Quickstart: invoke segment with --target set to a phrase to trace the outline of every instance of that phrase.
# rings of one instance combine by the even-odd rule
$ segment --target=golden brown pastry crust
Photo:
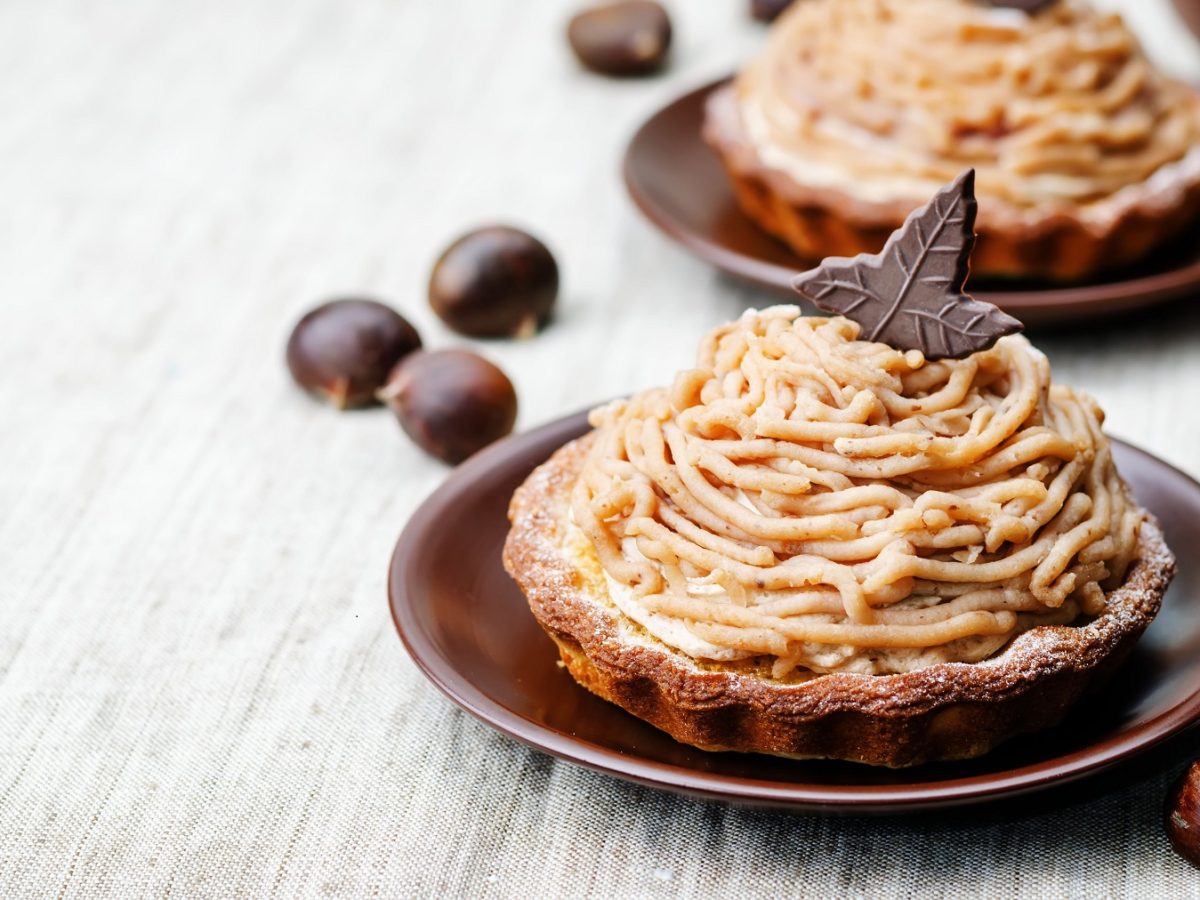
[[[783,172],[763,165],[742,127],[732,84],[714,90],[707,100],[703,136],[720,157],[742,211],[768,233],[786,242],[799,256],[810,260],[877,252],[920,201],[866,201],[834,188],[804,185]],[[1033,223],[999,221],[988,215],[987,201],[983,200],[970,267],[976,275],[1011,277],[1039,277],[1061,280],[1078,279],[1135,262],[1181,233],[1200,216],[1200,179],[1183,185],[1170,206],[1155,201],[1131,206],[1102,230],[1066,213],[1047,214]]]
[[[1139,556],[1122,586],[1108,595],[1108,611],[1084,626],[1039,626],[1019,636],[999,655],[981,663],[945,663],[903,674],[878,676],[830,674],[797,683],[774,682],[752,663],[705,666],[661,643],[622,636],[621,615],[597,593],[597,584],[562,547],[569,522],[570,492],[593,434],[563,446],[517,490],[510,505],[511,530],[504,548],[504,565],[524,592],[538,622],[554,640],[566,665],[577,682],[682,741],[705,749],[751,751],[802,758],[836,758],[892,767],[979,756],[1011,736],[1055,725],[1089,686],[1105,677],[1126,655],[1157,613],[1175,563],[1152,519],[1141,530]]]

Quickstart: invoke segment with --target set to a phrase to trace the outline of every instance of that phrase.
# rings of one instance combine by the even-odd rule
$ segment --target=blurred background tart
[[[754,221],[808,259],[877,251],[910,211],[967,167],[977,169],[980,205],[973,270],[983,275],[1077,279],[1138,260],[1194,224],[1200,214],[1200,93],[1156,71],[1121,18],[1081,0],[1048,2],[1031,12],[969,0],[807,0],[788,9],[773,25],[765,48],[731,84],[712,94],[706,110],[705,137],[722,158],[741,207]]]

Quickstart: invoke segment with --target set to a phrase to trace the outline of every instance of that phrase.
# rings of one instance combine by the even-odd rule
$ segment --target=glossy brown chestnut
[[[1176,851],[1194,865],[1200,868],[1200,759],[1188,766],[1173,785],[1166,795],[1164,814],[1166,831]]]
[[[487,445],[511,432],[517,415],[517,398],[512,383],[498,367],[473,352],[457,349],[417,352],[403,359],[393,370],[379,396],[393,410],[406,433],[428,453],[451,464],[456,464]]]
[[[325,303],[304,315],[294,327],[287,344],[286,361],[293,378],[302,387],[320,395],[339,408],[363,406],[375,402],[375,393],[384,384],[390,371],[400,359],[421,346],[421,340],[415,328],[402,316],[386,305],[368,299],[341,299]]]
[[[570,20],[567,31],[569,43],[582,64],[593,71],[612,76],[629,76],[649,74],[659,69],[665,59],[671,42],[672,30],[669,16],[659,3],[646,0],[624,0],[584,9]]]
[[[464,234],[445,250],[434,266],[428,288],[429,300],[433,309],[450,328],[462,334],[478,337],[523,337],[532,335],[549,317],[558,293],[559,275],[555,259],[543,243],[522,230],[507,226],[490,226]]]
[[[1016,9],[1032,15],[1047,7],[1055,4],[1059,0],[983,0],[989,5],[998,8],[1007,8]]]
[[[750,11],[752,16],[760,21],[771,22],[776,18],[787,8],[792,4],[793,0],[750,0]]]

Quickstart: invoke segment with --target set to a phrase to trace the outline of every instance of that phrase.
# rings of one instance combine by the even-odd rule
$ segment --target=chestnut
[[[457,239],[443,252],[433,268],[428,287],[429,302],[436,313],[453,331],[473,337],[530,337],[548,319],[558,293],[559,273],[554,257],[543,243],[531,235],[517,228],[497,225],[474,230]]]
[[[1011,8],[1020,10],[1028,14],[1033,15],[1039,12],[1044,8],[1058,1],[1056,0],[985,0],[990,6],[1002,8]]]
[[[1200,868],[1200,760],[1196,760],[1187,767],[1167,793],[1164,811],[1164,823],[1169,839],[1178,853],[1194,865]]]
[[[369,299],[339,299],[322,304],[304,315],[293,328],[286,347],[286,361],[293,378],[301,387],[320,395],[339,408],[364,406],[375,402],[375,395],[398,360],[422,346],[416,329],[402,316],[386,305]]]
[[[753,17],[764,22],[771,22],[781,14],[786,8],[790,6],[793,0],[750,0],[750,12]]]
[[[568,41],[583,66],[600,73],[615,76],[630,76],[650,74],[659,69],[666,57],[672,37],[672,28],[668,14],[659,3],[648,0],[622,0],[585,9],[570,20],[567,31]]]
[[[517,415],[517,398],[511,381],[498,367],[473,352],[459,349],[420,351],[405,358],[394,368],[378,397],[392,409],[404,430],[422,449],[445,462],[457,464],[485,446],[511,432]]]

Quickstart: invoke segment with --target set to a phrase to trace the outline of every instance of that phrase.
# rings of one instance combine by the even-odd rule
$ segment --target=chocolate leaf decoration
[[[1029,14],[1034,14],[1047,7],[1055,4],[1059,0],[981,0],[986,5],[998,8],[1009,8],[1021,10]]]
[[[934,197],[928,205],[911,213],[902,227],[891,235],[880,254],[828,259],[820,266],[793,279],[794,289],[822,310],[851,318],[862,326],[862,340],[882,341],[899,350],[920,349],[928,360],[964,357],[992,346],[1000,337],[1022,330],[1022,323],[991,304],[979,301],[962,292],[968,274],[977,206],[974,195],[974,170],[968,170]]]

